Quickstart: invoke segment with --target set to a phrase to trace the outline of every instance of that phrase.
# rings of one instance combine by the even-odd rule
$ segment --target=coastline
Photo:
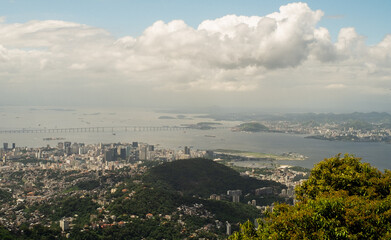
[[[280,155],[267,153],[253,152],[236,150],[228,149],[217,149],[216,148],[215,153],[222,154],[250,159],[256,160],[281,161],[302,161],[307,159],[307,157],[301,154],[292,152],[286,153],[284,153]]]

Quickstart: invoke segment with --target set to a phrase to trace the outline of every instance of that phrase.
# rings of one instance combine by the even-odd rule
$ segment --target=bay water
[[[384,143],[368,143],[327,141],[307,138],[303,135],[264,132],[256,133],[232,132],[229,128],[242,123],[229,121],[216,121],[212,119],[200,118],[200,114],[184,114],[162,113],[158,111],[149,111],[142,109],[108,108],[56,107],[43,107],[0,107],[0,130],[25,129],[49,129],[105,127],[105,132],[71,132],[37,133],[6,133],[0,134],[0,144],[7,142],[9,146],[13,143],[20,147],[40,147],[48,145],[56,146],[59,141],[68,141],[88,144],[109,143],[129,143],[134,141],[152,144],[159,148],[182,149],[186,146],[201,150],[228,149],[278,154],[289,152],[295,152],[309,157],[305,160],[299,161],[278,161],[278,163],[312,168],[317,163],[325,158],[332,157],[339,153],[349,153],[362,158],[362,162],[367,162],[381,170],[391,169],[391,145]],[[186,124],[195,124],[199,122],[210,122],[219,123],[218,127],[227,127],[208,130],[189,129],[171,130],[145,130],[138,128],[134,131],[134,127],[144,127],[182,126]],[[44,138],[62,138],[65,140],[44,140]]]

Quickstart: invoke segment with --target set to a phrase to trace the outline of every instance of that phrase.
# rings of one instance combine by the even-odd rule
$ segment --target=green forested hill
[[[268,131],[269,129],[265,126],[262,124],[258,122],[248,122],[250,123],[245,123],[241,124],[237,127],[239,131],[249,132],[253,132]]]
[[[253,192],[254,189],[269,186],[274,186],[280,188],[284,187],[280,184],[272,181],[263,181],[251,178],[242,178],[238,172],[228,167],[210,160],[197,158],[196,159],[181,160],[163,164],[152,169],[144,176],[144,181],[154,183],[160,182],[169,186],[176,190],[181,192],[185,195],[196,195],[206,197],[214,193],[219,194],[224,193],[228,190],[233,190],[238,189],[242,190],[244,194]]]

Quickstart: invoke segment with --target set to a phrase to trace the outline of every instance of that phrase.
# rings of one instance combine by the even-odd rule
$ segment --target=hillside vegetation
[[[259,180],[252,178],[245,178],[240,176],[240,173],[230,168],[207,159],[189,159],[187,160],[181,160],[168,163],[153,168],[145,175],[144,180],[146,182],[155,183],[162,182],[177,191],[179,191],[188,196],[196,195],[206,197],[214,193],[218,194],[225,193],[229,190],[233,190],[238,189],[242,190],[244,194],[253,192],[254,189],[269,186],[273,186],[277,188],[283,188],[283,185],[272,181]]]
[[[99,176],[99,179],[81,181],[51,200],[40,204],[18,206],[18,210],[24,211],[28,214],[38,212],[45,217],[40,224],[32,226],[21,226],[21,231],[10,231],[0,226],[0,239],[66,239],[59,226],[59,219],[72,217],[72,229],[68,231],[70,239],[197,239],[201,238],[212,239],[226,239],[225,230],[226,221],[232,224],[234,230],[238,229],[238,224],[247,220],[253,220],[262,217],[261,211],[246,201],[256,199],[258,205],[270,204],[275,201],[284,201],[285,199],[276,195],[254,196],[254,189],[266,186],[274,186],[278,192],[285,186],[271,181],[260,181],[255,179],[241,177],[239,173],[228,167],[206,159],[190,159],[165,163],[151,168],[141,175],[130,175],[117,173],[110,175]],[[246,196],[241,196],[239,203],[234,203],[231,198],[225,195],[226,191],[241,189]],[[221,200],[212,200],[208,197],[213,193],[222,194]]]
[[[240,231],[234,233],[230,238],[235,240],[244,239],[391,239],[391,171],[387,170],[383,173],[366,163],[361,163],[359,158],[347,154],[342,159],[339,155],[333,158],[326,159],[314,167],[308,180],[296,188],[296,194],[299,201],[296,205],[277,204],[264,221],[258,220],[259,226],[256,230],[254,225],[249,221],[241,225]]]

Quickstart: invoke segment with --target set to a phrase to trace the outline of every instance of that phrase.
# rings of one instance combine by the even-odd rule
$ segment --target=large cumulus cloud
[[[311,10],[306,3],[293,3],[281,7],[279,11],[265,16],[244,16],[228,15],[217,19],[204,21],[195,29],[181,20],[175,20],[167,23],[158,21],[144,31],[141,36],[126,36],[118,39],[105,30],[77,23],[51,20],[9,24],[5,21],[0,21],[0,84],[10,89],[1,93],[5,96],[11,96],[10,92],[23,90],[27,92],[38,87],[52,93],[55,87],[69,91],[76,87],[94,94],[100,94],[107,90],[108,86],[115,86],[121,90],[128,89],[145,88],[161,91],[189,92],[194,91],[231,92],[264,91],[290,86],[296,90],[301,86],[316,91],[335,89],[345,89],[350,85],[359,85],[361,89],[369,88],[373,89],[391,87],[388,76],[391,68],[391,34],[378,44],[373,46],[366,45],[365,38],[357,33],[354,28],[341,28],[337,41],[333,42],[327,29],[317,26],[324,13],[320,10]]]

